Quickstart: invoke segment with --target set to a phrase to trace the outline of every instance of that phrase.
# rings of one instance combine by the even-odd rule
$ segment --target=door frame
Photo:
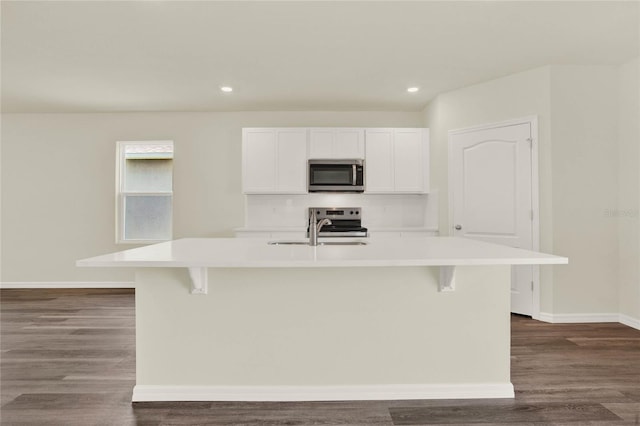
[[[468,127],[449,130],[447,142],[448,148],[448,156],[447,163],[448,173],[447,177],[448,181],[448,214],[447,235],[451,235],[451,231],[453,224],[453,200],[451,183],[453,180],[453,172],[450,166],[450,160],[452,156],[451,136],[502,127],[524,124],[529,124],[531,129],[531,181],[532,185],[531,190],[531,206],[533,215],[532,226],[532,251],[539,251],[540,247],[540,222],[539,193],[539,152],[538,119],[537,114],[516,119],[484,124],[476,125]],[[533,265],[533,290],[532,319],[540,319],[540,275],[539,266]]]

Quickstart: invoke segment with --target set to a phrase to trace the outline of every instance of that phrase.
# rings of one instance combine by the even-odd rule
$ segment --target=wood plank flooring
[[[135,379],[135,320],[133,290],[0,290],[1,305],[0,380],[0,421],[2,425],[163,425],[186,424],[235,425],[464,425],[640,425],[640,331],[618,324],[548,324],[517,316],[512,316],[512,381],[516,389],[516,399],[480,400],[367,401],[303,403],[235,403],[223,402],[167,403],[130,403]]]

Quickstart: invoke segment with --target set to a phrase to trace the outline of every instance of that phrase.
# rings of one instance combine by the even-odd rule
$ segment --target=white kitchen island
[[[364,245],[269,245],[265,239],[183,239],[81,260],[79,266],[136,268],[136,382],[133,401],[264,401],[513,397],[510,373],[510,265],[568,263],[566,258],[457,238],[373,238]]]

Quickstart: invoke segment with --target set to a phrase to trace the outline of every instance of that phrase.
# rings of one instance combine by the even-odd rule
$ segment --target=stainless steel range
[[[322,207],[313,207],[309,209],[309,219],[315,210],[317,220],[329,219],[331,224],[326,224],[321,227],[318,234],[319,237],[368,237],[368,229],[362,226],[362,212],[360,207],[342,207],[338,208],[334,207],[330,208]],[[307,226],[307,237],[309,237],[309,229]]]

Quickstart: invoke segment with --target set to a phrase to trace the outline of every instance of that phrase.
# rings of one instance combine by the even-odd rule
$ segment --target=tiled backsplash
[[[294,195],[246,195],[245,228],[296,227],[306,227],[308,207],[362,207],[362,225],[369,228],[408,228],[412,227],[434,229],[438,229],[438,195],[436,191],[428,194],[335,194],[321,193]]]

